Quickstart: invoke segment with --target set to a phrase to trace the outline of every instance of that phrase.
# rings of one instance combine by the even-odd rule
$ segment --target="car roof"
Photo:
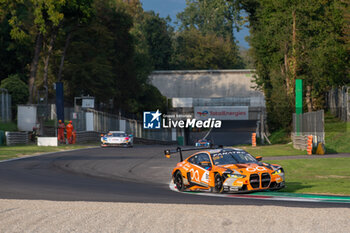
[[[109,131],[109,133],[126,133],[123,131]]]

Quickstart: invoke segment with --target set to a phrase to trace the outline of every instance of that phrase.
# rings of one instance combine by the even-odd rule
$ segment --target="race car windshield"
[[[128,136],[124,133],[114,133],[113,132],[112,137],[125,137]]]
[[[253,163],[258,163],[258,161],[251,155],[248,152],[244,151],[227,151],[229,152],[224,152],[213,154],[212,153],[212,158],[215,165],[238,164]]]

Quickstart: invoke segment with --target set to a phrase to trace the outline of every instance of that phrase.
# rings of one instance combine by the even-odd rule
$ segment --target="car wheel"
[[[176,186],[179,191],[184,191],[185,189],[184,183],[183,182],[183,178],[181,172],[177,172],[175,176],[174,177],[174,182]]]
[[[214,177],[215,183],[214,192],[221,193],[223,192],[223,181],[222,176],[218,173],[216,173]]]

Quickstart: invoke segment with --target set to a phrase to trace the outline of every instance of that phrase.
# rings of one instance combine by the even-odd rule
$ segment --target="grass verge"
[[[343,122],[338,119],[329,113],[325,113],[325,141],[326,153],[349,153],[350,151],[350,122]]]
[[[281,192],[303,193],[322,194],[327,194],[350,195],[350,158],[321,158],[319,159],[306,159],[284,160],[279,160],[267,161],[267,162],[281,165],[285,169],[286,175],[286,188],[281,190]]]
[[[273,156],[281,156],[300,155],[305,155],[308,153],[305,151],[298,150],[293,148],[292,144],[277,144],[275,145],[266,145],[253,147],[251,146],[239,146],[239,148],[241,148],[245,150],[254,156],[270,157]]]
[[[46,147],[34,145],[27,145],[5,146],[0,146],[0,160],[12,159],[13,158],[24,157],[28,155],[36,155],[45,153],[61,151],[77,149],[86,148],[93,146],[97,146],[97,144],[85,145],[84,144],[80,145],[75,144],[73,145],[60,145],[57,147]]]

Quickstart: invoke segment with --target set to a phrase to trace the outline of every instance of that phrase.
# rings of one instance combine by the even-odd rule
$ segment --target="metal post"
[[[261,125],[260,128],[261,132],[260,135],[261,144],[264,144],[264,113],[263,108],[261,108],[260,121]]]
[[[301,128],[300,121],[301,119],[303,106],[302,101],[303,92],[302,87],[303,84],[301,79],[296,79],[295,86],[295,99],[296,117],[296,127],[295,132],[296,130],[296,135],[299,136],[300,134]]]
[[[2,102],[1,106],[2,110],[1,111],[1,117],[2,121],[5,121],[4,117],[5,119],[5,113],[4,115],[5,111],[5,106],[4,102],[5,100],[4,96],[4,92],[1,93],[1,100],[2,98],[1,102],[2,100],[1,104]]]

